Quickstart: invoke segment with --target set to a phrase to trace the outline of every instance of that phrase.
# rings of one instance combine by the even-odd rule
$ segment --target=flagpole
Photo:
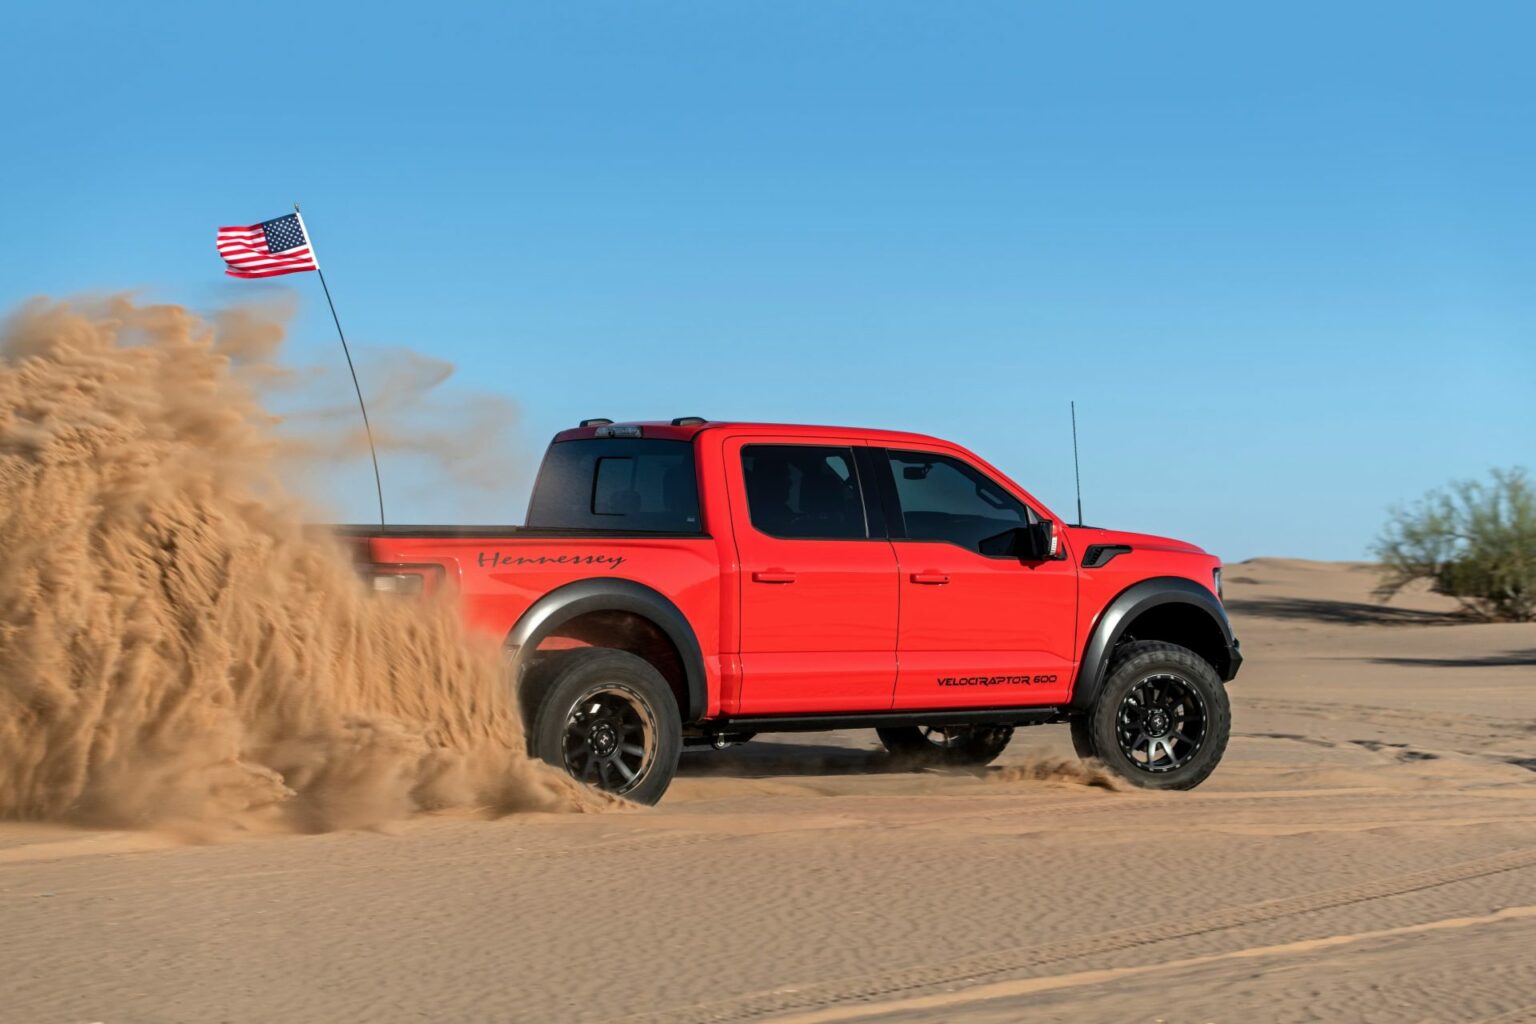
[[[348,345],[330,292],[318,260],[312,237],[302,219],[299,203],[295,202],[294,208],[310,250],[340,340],[359,404],[369,446],[375,480],[381,530],[387,528],[380,471],[375,444],[365,403]]]

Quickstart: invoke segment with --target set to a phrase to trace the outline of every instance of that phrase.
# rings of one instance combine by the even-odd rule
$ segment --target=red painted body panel
[[[735,713],[748,714],[884,710],[890,708],[895,685],[898,596],[896,560],[888,539],[834,540],[775,538],[755,529],[744,511],[733,515],[731,524],[740,568],[738,578],[742,687]],[[733,510],[747,508],[741,449],[746,444],[820,444],[852,447],[846,438],[796,434],[734,433],[724,430],[721,463],[725,469],[727,501]]]
[[[1209,588],[1218,560],[1189,544],[1150,536],[1066,525],[1039,501],[970,451],[933,438],[899,432],[827,427],[723,423],[681,425],[644,423],[644,436],[694,443],[704,536],[682,537],[507,535],[451,537],[388,533],[351,541],[360,560],[390,564],[439,565],[472,626],[504,639],[535,600],[563,585],[590,577],[626,578],[669,597],[691,624],[703,653],[708,690],[707,716],[1060,704],[1069,699],[1076,667],[1101,612],[1119,592],[1156,575],[1184,577]],[[740,449],[747,442],[887,447],[948,453],[973,465],[1057,526],[1064,558],[1036,563],[983,556],[950,543],[925,541],[780,539],[754,530],[747,515]],[[1098,569],[1079,568],[1083,552],[1093,544],[1129,544],[1134,549]],[[563,431],[555,441],[594,437],[596,427]]]
[[[706,671],[711,681],[709,714],[717,713],[722,573],[717,543],[711,538],[520,538],[511,533],[506,539],[377,537],[370,540],[370,556],[374,562],[443,565],[448,583],[457,587],[465,620],[474,628],[504,640],[523,613],[547,592],[580,579],[606,577],[632,580],[664,593],[691,622],[704,654]]]
[[[1098,528],[1067,526],[1064,539],[1082,553],[1089,545],[1122,544],[1132,546],[1132,552],[1117,557],[1099,569],[1079,568],[1079,593],[1078,652],[1084,650],[1100,616],[1118,594],[1142,580],[1158,577],[1176,577],[1188,579],[1207,588],[1213,585],[1212,573],[1221,565],[1220,559],[1189,543],[1151,535]]]
[[[908,709],[1049,705],[1065,702],[1070,693],[1077,660],[1077,568],[1071,550],[1063,548],[1061,559],[1028,564],[1012,557],[989,557],[947,542],[894,540],[900,577],[901,607],[898,648],[899,670],[895,708]],[[955,456],[982,470],[1045,518],[1055,519],[1044,506],[976,456],[953,445],[928,441],[905,441],[902,448]]]

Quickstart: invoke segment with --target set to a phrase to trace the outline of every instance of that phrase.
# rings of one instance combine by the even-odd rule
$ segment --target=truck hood
[[[1180,540],[1154,535],[1093,527],[1065,525],[1064,529],[1070,538],[1074,550],[1081,551],[1090,545],[1109,545],[1120,544],[1129,546],[1139,551],[1160,551],[1183,554],[1208,555],[1206,551],[1196,545]]]

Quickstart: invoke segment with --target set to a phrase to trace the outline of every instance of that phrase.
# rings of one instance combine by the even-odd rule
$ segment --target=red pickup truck
[[[982,765],[999,755],[1018,726],[1069,722],[1076,749],[1141,787],[1195,787],[1215,768],[1227,743],[1231,715],[1225,689],[1242,659],[1221,601],[1220,561],[1192,544],[1065,523],[1025,490],[968,450],[935,438],[892,431],[720,422],[687,417],[665,422],[587,421],[554,437],[539,472],[524,527],[342,527],[375,590],[419,594],[445,587],[455,593],[470,624],[501,638],[518,687],[532,753],[584,781],[640,802],[656,802],[668,787],[684,743],[727,745],[766,732],[873,727],[891,753],[917,764]]]

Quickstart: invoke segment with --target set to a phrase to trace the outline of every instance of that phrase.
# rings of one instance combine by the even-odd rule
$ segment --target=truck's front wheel
[[[1074,746],[1081,757],[1096,757],[1119,776],[1140,787],[1163,789],[1192,789],[1212,773],[1224,753],[1230,730],[1230,707],[1225,688],[1212,666],[1188,648],[1163,642],[1141,641],[1128,644],[1120,650],[1090,714],[1071,723]]]
[[[681,728],[677,704],[665,680],[650,663],[626,652],[600,648],[585,648],[549,654],[531,668],[525,680],[522,703],[526,710],[530,753],[585,783],[639,803],[654,804],[661,798],[675,773],[681,746]]]

